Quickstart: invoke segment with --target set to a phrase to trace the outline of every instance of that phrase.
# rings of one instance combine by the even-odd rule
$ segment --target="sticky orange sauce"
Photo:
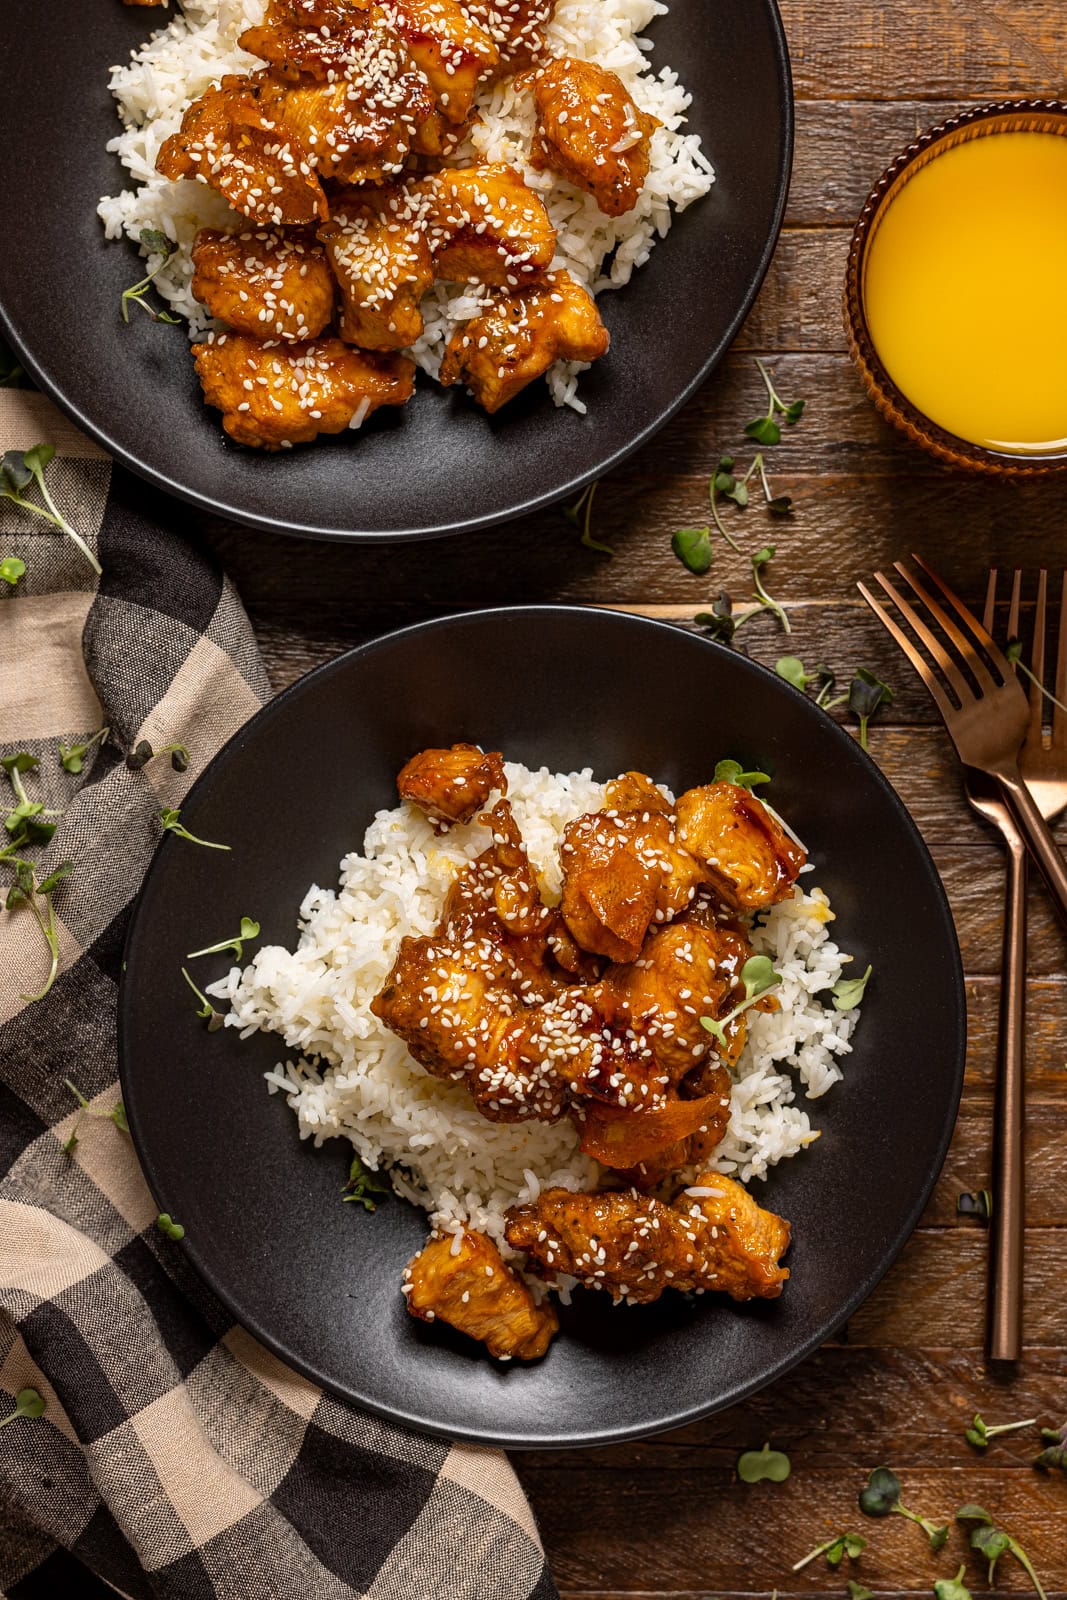
[[[869,243],[863,291],[867,322],[877,353],[894,383],[925,416],[963,440],[1014,454],[1067,448],[1067,136],[1006,131],[977,137],[943,152],[914,174],[888,203]]]

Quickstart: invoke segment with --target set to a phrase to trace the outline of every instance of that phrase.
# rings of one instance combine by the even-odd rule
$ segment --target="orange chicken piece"
[[[201,228],[192,251],[194,271],[192,291],[211,313],[235,330],[262,338],[297,340],[317,337],[331,320],[334,300],[334,283],[324,251],[305,233],[294,231],[284,234],[269,229],[248,229],[234,233]]]
[[[575,1193],[559,1188],[543,1190],[536,1202],[509,1209],[505,1237],[514,1248],[526,1251],[550,1282],[558,1273],[570,1274],[589,1287],[607,1290],[617,1302],[650,1303],[669,1287],[687,1292],[724,1291],[736,1300],[778,1297],[789,1274],[778,1261],[789,1245],[790,1224],[759,1206],[739,1184],[713,1171],[702,1176],[670,1205],[634,1192]]]
[[[640,111],[616,74],[588,61],[561,57],[538,69],[532,78],[537,114],[537,128],[530,159],[536,169],[550,168],[594,197],[601,211],[610,216],[620,216],[634,208],[648,172],[651,135],[660,124],[657,118]]]
[[[222,410],[224,430],[239,443],[275,450],[314,439],[319,433],[338,433],[361,422],[381,405],[403,405],[413,392],[414,366],[406,358],[377,356],[356,350],[333,337],[295,343],[261,342],[245,334],[226,333],[212,336],[195,347],[195,361],[207,404]]]
[[[341,289],[343,309],[339,330],[342,339],[366,349],[393,350],[411,346],[424,330],[419,301],[435,279],[425,232],[417,220],[406,217],[412,208],[404,190],[375,189],[368,186],[353,191],[334,202],[331,220],[319,229],[319,238],[325,243],[336,280]]]
[[[476,745],[459,743],[447,749],[426,749],[407,762],[398,775],[398,790],[401,800],[415,804],[428,816],[436,821],[466,823],[485,805],[494,789],[506,795],[507,783],[500,752],[483,753]]]
[[[549,273],[542,283],[489,300],[486,310],[455,331],[446,349],[439,376],[443,387],[463,383],[486,412],[495,413],[558,360],[593,362],[606,352],[611,340],[591,296],[564,271]]]
[[[457,0],[380,0],[377,8],[393,31],[403,40],[414,62],[427,79],[445,121],[456,126],[465,123],[470,114],[475,92],[480,79],[492,73],[499,63],[500,52],[489,34]]]
[[[755,910],[789,898],[806,854],[756,796],[743,787],[721,781],[685,792],[678,801],[678,842],[701,866],[702,876],[726,905],[736,910]]]
[[[208,90],[186,110],[180,130],[164,141],[157,159],[157,171],[171,180],[194,178],[217,189],[233,208],[258,223],[274,226],[307,224],[327,216],[326,199],[306,146],[289,130],[281,131],[261,105],[263,78],[229,76]]]
[[[434,1236],[405,1268],[403,1287],[410,1315],[430,1323],[438,1318],[486,1345],[490,1355],[498,1359],[536,1360],[544,1355],[559,1326],[557,1313],[547,1300],[537,1305],[529,1288],[503,1259],[495,1244],[484,1234],[468,1230],[461,1235],[458,1251],[453,1252],[453,1235]]]
[[[528,188],[520,172],[509,165],[500,163],[441,171],[412,186],[411,192],[425,219],[437,277],[513,287],[524,281],[542,277],[555,254],[556,234],[541,199]]]
[[[546,49],[545,30],[556,10],[557,0],[462,0],[464,11],[491,37],[499,52],[500,58],[497,74],[501,76],[521,70],[540,57]]]

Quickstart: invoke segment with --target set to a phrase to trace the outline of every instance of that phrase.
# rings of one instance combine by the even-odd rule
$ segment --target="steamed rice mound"
[[[482,160],[508,162],[524,172],[528,185],[540,194],[560,235],[552,268],[564,268],[593,293],[624,285],[671,226],[672,216],[708,192],[715,176],[697,135],[683,132],[691,98],[670,66],[654,71],[647,57],[653,46],[639,32],[669,8],[658,0],[561,0],[547,35],[550,53],[595,61],[617,74],[641,110],[651,113],[663,124],[652,137],[650,170],[635,209],[615,219],[603,215],[592,197],[549,171],[539,172],[526,164],[536,123],[532,92],[517,92],[510,78],[483,88],[474,102],[482,118],[449,162],[457,167]],[[107,147],[118,154],[136,186],[100,200],[98,210],[108,238],[127,236],[137,243],[142,229],[159,229],[180,247],[154,279],[154,287],[187,322],[190,337],[199,338],[216,324],[191,294],[192,248],[199,227],[229,228],[248,225],[215,191],[191,179],[173,183],[154,171],[160,145],[178,129],[187,106],[225,73],[245,74],[263,65],[235,44],[241,32],[263,20],[267,0],[179,0],[181,13],[122,64],[112,68],[110,83],[125,129]],[[420,367],[436,378],[447,341],[456,327],[479,313],[487,293],[481,286],[440,282],[422,300],[425,330],[410,352]],[[581,363],[558,363],[546,375],[555,402],[586,410],[576,392]]]
[[[490,844],[490,834],[475,821],[438,836],[422,812],[406,804],[378,813],[365,835],[362,851],[343,858],[337,890],[311,886],[300,908],[297,947],[264,946],[245,970],[236,967],[208,992],[230,1004],[226,1022],[246,1036],[257,1031],[278,1033],[291,1053],[265,1076],[271,1092],[285,1094],[305,1139],[347,1138],[369,1168],[387,1168],[396,1191],[428,1211],[435,1228],[454,1233],[469,1225],[489,1234],[509,1257],[515,1255],[502,1237],[506,1208],[536,1198],[541,1187],[591,1188],[600,1176],[599,1164],[581,1154],[571,1122],[501,1124],[482,1118],[463,1085],[430,1077],[370,1011],[371,1001],[392,967],[401,937],[433,933],[456,873]],[[782,976],[777,1013],[750,1012],[748,1042],[733,1075],[729,1127],[709,1166],[747,1182],[819,1138],[796,1094],[816,1100],[838,1081],[859,1011],[837,1012],[830,993],[849,959],[828,936],[833,914],[823,891],[796,886],[793,897],[760,916],[750,936],[756,953],[769,955]],[[591,770],[561,775],[506,762],[509,798],[546,899],[557,902],[561,884],[558,849],[567,823],[605,805],[606,787],[593,780]]]

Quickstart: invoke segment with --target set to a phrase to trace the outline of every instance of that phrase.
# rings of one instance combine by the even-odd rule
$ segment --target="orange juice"
[[[926,417],[961,439],[995,450],[1021,454],[1067,449],[1067,137],[1049,133],[1004,131],[969,138],[919,166],[887,204],[869,242],[862,296],[869,330],[881,362],[897,387]]]

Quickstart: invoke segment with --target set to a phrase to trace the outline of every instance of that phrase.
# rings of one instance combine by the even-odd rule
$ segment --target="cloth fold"
[[[29,797],[55,813],[55,836],[18,854],[33,863],[38,884],[65,861],[73,865],[51,894],[60,971],[44,998],[27,1002],[46,982],[52,957],[29,904],[0,911],[0,1417],[27,1386],[41,1393],[46,1410],[0,1427],[0,1597],[118,1594],[194,1600],[555,1600],[535,1525],[512,1469],[500,1453],[423,1438],[345,1405],[290,1370],[234,1323],[156,1224],[156,1211],[123,1124],[116,1061],[116,999],[128,913],[160,833],[160,808],[177,807],[197,775],[270,693],[249,623],[228,579],[174,531],[180,509],[126,474],[33,391],[0,389],[0,451],[56,444],[47,479],[60,510],[95,549],[104,571],[100,580],[70,540],[0,500],[0,558],[18,556],[28,569],[14,590],[0,596],[0,759],[26,750],[39,765],[21,776]],[[189,767],[178,773],[164,755],[132,772],[124,757],[138,743],[188,746]],[[59,746],[85,743],[106,726],[76,774],[61,766]],[[0,905],[15,879],[11,863],[0,861]]]

